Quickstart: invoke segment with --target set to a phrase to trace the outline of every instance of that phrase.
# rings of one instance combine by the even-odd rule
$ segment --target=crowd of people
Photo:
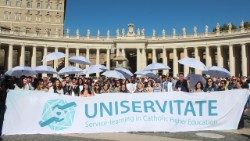
[[[178,77],[174,77],[165,75],[160,75],[156,78],[144,77],[137,77],[133,76],[127,79],[117,79],[102,77],[98,77],[72,76],[71,75],[63,77],[40,77],[22,76],[19,78],[12,77],[8,77],[8,80],[1,82],[7,89],[24,90],[32,90],[47,93],[55,93],[61,95],[67,95],[84,97],[88,97],[101,94],[110,93],[143,93],[166,92],[176,91],[191,92],[195,93],[198,92],[207,92],[211,93],[215,91],[222,91],[236,89],[248,89],[250,85],[250,79],[247,79],[247,77],[239,77],[221,78],[209,77],[203,76],[206,82],[198,81],[193,85],[191,84],[191,80],[185,77],[183,73],[179,73]],[[248,103],[245,108],[244,112],[245,114],[250,107],[250,101],[248,98]],[[244,126],[244,122],[243,118],[241,118],[239,126],[242,125]],[[1,100],[3,106],[2,110],[4,110],[5,100]],[[3,114],[1,116],[3,119]]]
[[[60,77],[58,78],[52,77],[48,77],[38,78],[22,76],[13,80],[15,89],[32,90],[38,91],[49,92],[60,94],[76,96],[82,96],[86,97],[106,93],[138,93],[145,92],[143,93],[158,92],[183,91],[186,92],[203,92],[221,91],[235,89],[241,89],[249,87],[250,81],[245,77],[234,77],[224,79],[212,77],[205,77],[206,83],[198,80],[193,87],[188,79],[187,81],[181,72],[178,76],[178,78],[165,75],[161,75],[156,78],[142,77],[138,78],[133,76],[127,79],[114,79],[103,77],[95,77],[73,76]]]

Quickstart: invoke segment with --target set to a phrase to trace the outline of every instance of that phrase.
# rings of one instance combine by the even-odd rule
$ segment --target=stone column
[[[126,58],[125,51],[124,47],[122,50],[122,56]],[[123,67],[125,67],[127,62],[125,61],[123,61]]]
[[[58,66],[58,60],[54,60],[54,69],[56,70]],[[56,52],[58,52],[58,48],[56,46],[55,51]]]
[[[96,49],[96,64],[100,64],[100,49]],[[96,76],[99,77],[100,77],[100,73],[96,73]]]
[[[65,67],[68,67],[69,65],[69,50],[68,45],[65,49]]]
[[[107,54],[106,58],[107,56],[106,61],[106,66],[109,70],[110,68],[110,49],[107,49],[106,54]]]
[[[198,47],[193,48],[195,49],[194,56],[195,54],[195,59],[200,61],[199,51]],[[195,69],[195,73],[197,74],[201,74],[201,70],[197,69]]]
[[[146,55],[146,51],[143,47],[142,52],[142,67],[140,68],[144,69],[147,65],[147,59]]]
[[[10,70],[13,66],[13,45],[11,44],[9,44],[8,55],[8,70]]]
[[[25,63],[25,45],[21,45],[21,49],[20,60],[20,65],[23,65],[24,67]]]
[[[244,44],[241,45],[241,49],[242,63],[242,76],[247,76],[247,58],[246,49],[246,45]]]
[[[221,46],[217,46],[217,66],[222,67],[223,67],[223,60],[221,52]]]
[[[173,76],[177,76],[177,75],[179,71],[178,64],[178,60],[177,49],[175,48],[173,48]]]
[[[189,67],[184,65],[184,76],[187,76],[189,73]],[[185,46],[184,51],[184,56],[185,58],[188,57],[187,48]]]
[[[137,48],[137,70],[136,71],[140,70],[141,69],[140,66],[140,62],[141,64],[140,59],[140,50],[141,49]]]
[[[47,54],[47,46],[45,46],[43,52],[43,56],[46,56]],[[46,66],[47,66],[47,61],[43,61],[43,65]]]
[[[89,53],[90,52],[88,47],[86,50],[86,57],[89,61],[90,60]],[[90,67],[88,66],[90,65],[86,65],[86,68]]]
[[[230,68],[230,72],[232,76],[235,76],[235,58],[234,54],[233,45],[230,44],[229,47],[229,63],[230,67],[228,68]]]
[[[76,48],[76,56],[79,56],[79,48]],[[79,67],[79,63],[76,63],[75,66],[78,67]]]
[[[167,54],[166,49],[167,48],[163,47],[162,55],[163,54],[162,56],[163,64],[168,65],[168,63],[166,62],[168,62],[166,54]],[[170,71],[167,70],[163,70],[163,74],[165,75]]]
[[[100,56],[100,49],[96,49],[96,64],[100,64],[99,62],[100,58],[99,60]]]
[[[157,49],[152,49],[152,63],[157,63],[156,50]]]
[[[211,67],[212,66],[212,62],[210,52],[209,46],[206,46],[206,65],[207,67]]]
[[[89,53],[90,53],[90,49],[88,48],[86,48],[86,57],[89,61],[90,60]],[[86,68],[90,67],[88,66],[90,65],[86,65]],[[89,74],[87,74],[86,77],[89,77]]]
[[[36,67],[36,46],[33,46],[32,51],[31,63],[31,67]]]
[[[116,51],[116,57],[120,55],[120,48],[117,48]],[[118,61],[116,61],[116,66],[115,67],[119,66],[118,65]]]

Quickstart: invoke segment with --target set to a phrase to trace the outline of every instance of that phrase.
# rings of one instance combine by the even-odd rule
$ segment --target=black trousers
[[[0,104],[0,137],[2,134],[2,129],[4,117],[5,109],[6,111],[6,106],[4,104]]]

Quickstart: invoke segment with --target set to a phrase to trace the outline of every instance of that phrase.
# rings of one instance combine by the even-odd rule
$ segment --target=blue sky
[[[70,29],[71,34],[75,34],[76,29],[79,28],[81,35],[86,35],[87,29],[91,29],[91,35],[96,35],[98,28],[102,35],[106,35],[108,28],[113,36],[117,28],[127,28],[127,23],[134,23],[136,29],[139,28],[144,28],[146,35],[152,35],[152,30],[155,29],[157,36],[161,34],[162,29],[165,29],[167,34],[172,34],[172,29],[176,27],[176,32],[180,33],[183,27],[186,27],[188,35],[193,32],[193,27],[197,26],[199,32],[204,32],[204,26],[208,24],[210,32],[214,26],[215,27],[217,22],[221,24],[232,22],[234,24],[238,26],[242,20],[246,21],[250,21],[250,0],[67,0],[66,14],[65,19],[65,27]]]

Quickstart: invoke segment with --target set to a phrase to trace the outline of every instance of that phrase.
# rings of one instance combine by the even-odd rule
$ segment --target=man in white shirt
[[[169,92],[173,91],[173,84],[170,78],[170,77],[167,76],[163,78],[162,88],[164,92]]]

